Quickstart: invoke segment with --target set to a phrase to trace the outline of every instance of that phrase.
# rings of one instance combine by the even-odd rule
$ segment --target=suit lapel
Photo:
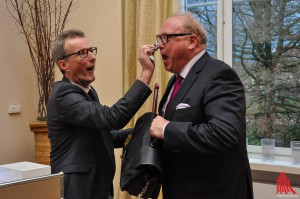
[[[98,101],[99,103],[99,99],[97,94],[94,88],[91,86],[91,90],[90,88],[89,93],[87,93],[82,90],[91,101]],[[64,76],[63,76],[62,81],[72,83]]]
[[[91,101],[99,101],[97,94],[93,87],[91,85],[91,88],[88,93],[89,98],[90,96]]]
[[[187,76],[184,80],[179,89],[176,95],[166,111],[165,116],[166,119],[170,119],[171,120],[176,109],[176,107],[183,99],[191,87],[194,83],[197,78],[197,75],[191,70]]]
[[[198,74],[201,70],[205,64],[206,62],[210,57],[206,51],[201,58],[195,63],[181,85],[175,97],[166,111],[164,118],[171,120],[176,109],[176,106],[181,103],[185,96],[189,90],[193,85],[195,81],[198,77]],[[166,101],[170,91],[174,83],[175,79],[175,75],[173,75],[169,82],[165,93],[161,101],[159,108],[159,109],[162,114],[162,108]]]

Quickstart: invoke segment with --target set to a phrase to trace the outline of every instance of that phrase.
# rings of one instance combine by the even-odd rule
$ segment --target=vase
[[[29,126],[31,131],[34,133],[35,153],[35,162],[41,164],[50,165],[50,152],[51,148],[50,145],[50,141],[48,137],[48,131],[46,121],[32,121],[34,122],[30,122]]]

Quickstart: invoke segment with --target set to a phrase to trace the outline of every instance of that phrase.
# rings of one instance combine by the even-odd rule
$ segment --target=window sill
[[[277,162],[277,161],[287,163],[289,163],[291,166],[292,164],[291,149],[289,148],[275,147],[274,161]],[[250,160],[251,158],[261,160],[262,158],[262,151],[261,146],[247,145],[248,156]]]
[[[252,178],[253,182],[273,184],[276,184],[277,178],[281,172],[285,172],[287,175],[292,185],[295,186],[300,187],[300,177],[299,179],[300,171],[300,165],[294,165],[292,162],[291,153],[291,149],[287,148],[275,147],[275,154],[273,162],[267,162],[262,160],[261,147],[259,146],[248,145],[248,148],[247,146],[249,160],[252,173]]]
[[[267,162],[260,159],[249,158],[249,159],[251,170],[265,171],[270,172],[279,172],[277,173],[283,172],[293,174],[300,174],[300,165],[294,165],[294,164],[290,162],[280,161]]]

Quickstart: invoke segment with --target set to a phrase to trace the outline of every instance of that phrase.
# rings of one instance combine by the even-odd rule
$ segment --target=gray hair
[[[201,44],[205,44],[206,46],[207,39],[206,32],[202,24],[196,19],[194,17],[192,14],[187,12],[188,13],[185,13],[175,14],[170,17],[184,17],[183,26],[186,32],[194,34],[198,37],[198,43]]]
[[[85,36],[83,32],[79,30],[74,29],[70,29],[61,33],[52,41],[51,46],[51,52],[54,63],[58,63],[58,61],[62,59],[62,58],[65,54],[65,40],[67,39],[79,37],[84,38]]]

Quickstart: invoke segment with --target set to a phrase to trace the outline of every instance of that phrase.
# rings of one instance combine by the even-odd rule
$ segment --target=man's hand
[[[138,79],[145,83],[145,84],[149,85],[151,79],[155,68],[154,62],[151,62],[149,56],[153,55],[153,45],[144,45],[140,47],[138,59],[141,65],[142,65],[142,70],[143,68],[141,75]]]
[[[161,139],[163,139],[163,129],[166,124],[170,122],[169,121],[160,116],[157,116],[157,117],[153,119],[150,129],[151,136]]]

